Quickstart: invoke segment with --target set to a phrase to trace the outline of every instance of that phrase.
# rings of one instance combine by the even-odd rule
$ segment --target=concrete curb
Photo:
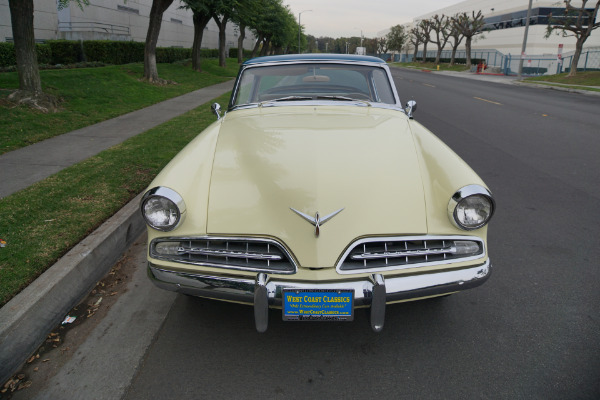
[[[556,85],[539,84],[531,82],[525,81],[515,81],[513,82],[515,85],[524,86],[545,89],[561,91],[565,92],[576,93],[587,95],[596,96],[600,96],[600,92],[589,90],[569,88]]]
[[[105,275],[124,252],[143,231],[145,224],[139,210],[140,194],[71,250],[25,289],[0,309],[0,385],[9,379],[25,361],[44,341],[53,328],[60,324],[68,311],[79,303],[93,288],[98,281]]]

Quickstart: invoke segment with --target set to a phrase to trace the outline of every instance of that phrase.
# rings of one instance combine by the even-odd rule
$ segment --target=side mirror
[[[406,113],[410,119],[413,119],[413,111],[414,113],[417,109],[417,105],[416,101],[412,100],[411,100],[407,102],[406,107],[405,109]]]
[[[213,103],[211,106],[211,111],[216,115],[218,120],[220,120],[221,116],[220,117],[220,112],[221,108],[219,103]]]

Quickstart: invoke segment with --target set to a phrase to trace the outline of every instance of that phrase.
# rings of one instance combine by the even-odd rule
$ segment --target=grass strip
[[[438,64],[431,62],[422,63],[420,62],[411,62],[409,63],[393,63],[390,65],[397,67],[409,68],[414,69],[425,69],[429,70],[436,71]],[[439,71],[456,71],[460,72],[468,70],[466,65],[458,64],[451,66],[448,64],[439,63]]]
[[[586,86],[573,85],[561,84],[554,83],[543,81],[525,81],[525,83],[527,83],[539,85],[543,85],[556,88],[561,88],[572,89],[590,91],[600,92],[600,87],[595,87],[597,88]]]
[[[0,239],[6,240],[6,247],[0,248],[0,307],[52,265],[62,256],[147,187],[156,174],[193,138],[216,119],[210,110],[211,101],[185,114],[147,131],[82,162],[66,169],[28,188],[0,200]],[[213,100],[223,105],[227,104],[230,93]]]
[[[536,81],[540,81],[558,83],[567,85],[590,86],[596,86],[600,87],[600,71],[590,71],[580,72],[578,71],[576,76],[572,77],[568,77],[567,73],[558,74],[554,75],[546,75],[537,77],[533,77],[525,79],[526,82],[538,83]]]
[[[44,91],[62,99],[60,112],[45,114],[25,106],[16,106],[5,98],[18,87],[18,77],[16,72],[0,73],[0,154],[33,144],[40,141],[131,112],[192,91],[228,80],[236,76],[239,67],[236,59],[228,59],[227,68],[220,68],[216,59],[206,59],[202,61],[203,73],[195,72],[186,63],[158,64],[159,77],[178,83],[161,86],[150,84],[141,80],[143,73],[143,63],[91,68],[40,71]]]

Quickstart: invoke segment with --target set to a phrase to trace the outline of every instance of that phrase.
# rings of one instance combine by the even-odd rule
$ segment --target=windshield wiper
[[[276,102],[289,101],[298,101],[307,100],[311,100],[314,98],[307,96],[285,96],[287,97],[278,98],[271,100],[267,100],[259,103],[259,107],[265,104]]]
[[[368,105],[366,106],[371,106],[371,104],[369,101],[351,98],[351,97],[332,95],[321,95],[316,97],[319,99],[338,100],[347,101],[359,102]]]

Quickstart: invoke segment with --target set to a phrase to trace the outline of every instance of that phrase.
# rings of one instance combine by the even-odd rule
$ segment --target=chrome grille
[[[202,266],[247,270],[258,272],[285,273],[287,274],[296,272],[296,266],[291,257],[282,245],[275,241],[269,239],[212,237],[204,237],[200,238],[163,238],[152,240],[150,247],[150,254],[152,258]]]
[[[338,271],[351,272],[411,268],[428,265],[443,264],[479,258],[484,256],[484,242],[478,237],[430,237],[416,236],[418,237],[390,238],[374,238],[362,239],[352,244],[346,252],[338,265]]]

